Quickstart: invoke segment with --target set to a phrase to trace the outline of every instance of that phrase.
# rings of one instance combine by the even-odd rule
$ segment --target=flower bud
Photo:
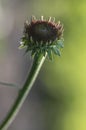
[[[24,35],[22,39],[22,45],[21,45],[22,47],[27,46],[27,51],[30,51],[28,50],[32,51],[32,55],[34,55],[39,52],[43,53],[44,56],[47,51],[49,57],[49,59],[52,52],[53,50],[54,54],[60,55],[60,48],[62,48],[62,46],[58,44],[60,40],[60,43],[63,44],[61,41],[64,41],[62,40],[63,32],[63,26],[60,22],[59,20],[56,24],[55,21],[56,20],[51,18],[51,17],[47,20],[44,19],[42,15],[40,20],[38,20],[33,16],[32,16],[30,24],[27,20],[25,23],[24,30]]]

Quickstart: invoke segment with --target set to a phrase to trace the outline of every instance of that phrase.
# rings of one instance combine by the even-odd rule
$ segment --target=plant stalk
[[[13,105],[11,109],[4,120],[1,124],[0,126],[0,130],[7,130],[8,128],[11,124],[15,118],[24,102],[30,91],[36,79],[39,72],[44,61],[46,57],[45,55],[45,57],[41,54],[39,54],[36,58],[35,56],[33,63],[30,73],[29,73],[25,83],[23,86],[23,87],[19,92],[18,96]]]
[[[4,86],[5,87],[9,87],[7,86],[12,87],[18,88],[18,86],[12,83],[1,82],[0,80],[0,85]]]

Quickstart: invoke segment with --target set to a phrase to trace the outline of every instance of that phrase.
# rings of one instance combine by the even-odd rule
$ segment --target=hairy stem
[[[20,109],[24,102],[32,87],[36,79],[38,74],[45,59],[45,57],[41,54],[40,54],[35,58],[34,59],[33,64],[31,69],[30,73],[29,73],[25,83],[23,86],[23,87],[19,92],[18,96],[11,109],[6,117],[0,126],[0,130],[7,130],[7,129],[15,118]]]

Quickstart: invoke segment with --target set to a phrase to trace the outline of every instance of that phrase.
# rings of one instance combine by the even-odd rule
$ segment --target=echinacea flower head
[[[50,59],[52,59],[52,52],[55,52],[53,53],[60,56],[60,49],[63,48],[63,26],[60,22],[59,20],[56,24],[55,22],[55,18],[48,17],[50,18],[47,20],[44,19],[42,15],[41,18],[42,19],[37,20],[33,15],[30,22],[28,21],[25,22],[24,31],[24,33],[22,39],[20,48],[24,47],[28,47],[27,48],[26,52],[31,51],[31,55],[38,55],[36,54],[41,53],[45,56],[46,53],[48,53],[49,60]]]

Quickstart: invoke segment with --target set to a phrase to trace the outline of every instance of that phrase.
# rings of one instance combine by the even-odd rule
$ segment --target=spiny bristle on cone
[[[44,17],[42,15],[41,18],[42,22],[44,19]]]
[[[48,22],[51,22],[51,17],[49,17]]]
[[[35,16],[31,16],[31,22],[32,22],[37,20]]]

